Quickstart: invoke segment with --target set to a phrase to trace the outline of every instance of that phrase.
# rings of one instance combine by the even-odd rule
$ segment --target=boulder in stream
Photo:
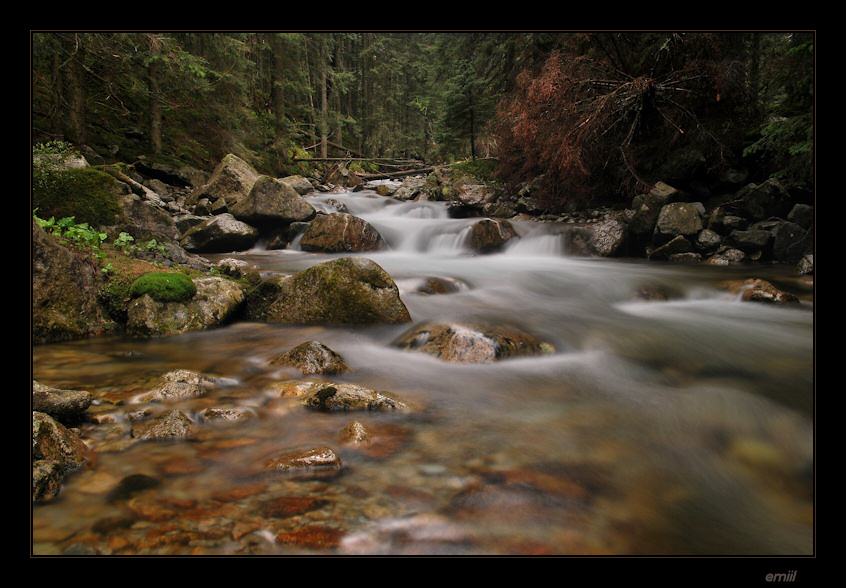
[[[746,301],[761,302],[779,304],[799,304],[799,299],[794,295],[778,288],[768,281],[760,279],[750,279],[746,280],[733,280],[722,282],[719,287],[738,297],[741,301]]]
[[[174,409],[150,419],[137,422],[132,427],[132,437],[139,440],[183,439],[191,436],[196,431],[197,427],[195,423],[185,414],[182,411]]]
[[[425,352],[445,361],[456,363],[488,363],[512,357],[545,355],[554,352],[553,346],[536,336],[511,327],[492,325],[448,323],[431,323],[417,326],[407,332],[395,341],[395,345],[404,349]]]
[[[302,449],[291,450],[269,460],[264,463],[264,469],[269,471],[284,472],[299,474],[325,475],[338,473],[343,466],[341,460],[331,448],[321,446]]]
[[[341,356],[325,345],[317,341],[307,341],[271,360],[271,365],[283,365],[296,367],[304,374],[336,374],[350,371]]]
[[[500,250],[507,242],[513,238],[517,237],[517,234],[510,222],[506,220],[496,219],[482,219],[472,225],[467,241],[468,246],[474,251],[481,253],[486,253]]]
[[[412,410],[411,405],[390,392],[374,390],[360,385],[338,382],[316,381],[282,381],[272,385],[269,391],[282,397],[297,398],[301,406],[312,409],[325,410],[355,411],[359,410],[376,411],[383,410],[408,411]]]
[[[195,278],[196,294],[188,300],[179,302],[156,301],[149,294],[145,294],[134,300],[128,305],[126,331],[128,335],[135,337],[149,337],[169,335],[209,329],[223,325],[240,309],[245,299],[245,294],[239,285],[232,281],[216,277]]]
[[[60,494],[64,476],[85,466],[88,462],[89,449],[85,443],[73,432],[49,415],[38,411],[32,411],[32,502],[46,502],[54,499]]]
[[[32,402],[33,410],[47,414],[60,421],[77,419],[91,406],[93,398],[90,392],[79,390],[66,390],[53,388],[33,381]]]
[[[302,236],[300,247],[305,251],[333,253],[371,251],[383,249],[386,245],[382,236],[373,226],[363,219],[347,213],[338,212],[319,216],[313,220]]]
[[[237,219],[230,213],[223,213],[214,216],[191,228],[181,237],[180,246],[190,252],[221,253],[249,249],[256,243],[259,237],[259,231],[254,227]]]
[[[260,176],[255,182],[248,195],[240,200],[229,208],[232,215],[237,219],[255,227],[275,225],[312,220],[316,215],[316,209],[291,186],[268,176]]]
[[[268,322],[281,322],[307,324],[389,324],[410,322],[411,318],[408,310],[400,298],[398,287],[388,273],[372,260],[359,257],[346,257],[317,264],[292,276],[285,276],[263,282],[247,301],[247,315],[253,320]]]

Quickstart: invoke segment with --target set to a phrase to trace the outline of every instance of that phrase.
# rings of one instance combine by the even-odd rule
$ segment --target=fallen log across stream
[[[412,169],[394,172],[363,174],[355,174],[360,178],[364,180],[387,179],[398,177],[421,174],[427,174],[433,171],[433,167],[431,167]]]
[[[408,160],[389,158],[345,157],[316,157],[312,158],[292,158],[296,163],[331,162],[335,162],[339,164],[346,162],[359,161],[367,161],[372,162],[379,166],[396,168],[409,166],[412,165],[416,167],[390,172],[379,172],[367,174],[363,173],[356,173],[356,176],[364,180],[383,179],[428,173],[433,170],[433,166],[428,166],[418,160]]]

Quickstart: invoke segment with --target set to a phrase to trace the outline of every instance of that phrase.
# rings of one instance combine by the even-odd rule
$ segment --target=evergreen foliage
[[[280,176],[302,172],[294,158],[358,156],[420,158],[432,163],[497,156],[500,180],[513,186],[542,174],[552,181],[549,197],[556,202],[616,194],[654,179],[650,174],[669,152],[688,145],[705,150],[713,167],[730,160],[754,164],[797,185],[813,185],[813,33],[770,33],[392,32],[43,32],[32,33],[32,114],[34,144],[62,140],[82,148],[92,165],[147,159],[211,169],[228,153],[236,154],[265,174]]]

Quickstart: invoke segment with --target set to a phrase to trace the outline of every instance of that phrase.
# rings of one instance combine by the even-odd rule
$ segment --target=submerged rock
[[[217,382],[213,379],[192,371],[179,369],[166,373],[162,378],[162,384],[153,390],[143,393],[135,398],[135,402],[159,402],[171,400],[203,396],[216,386]]]
[[[278,382],[271,389],[281,396],[298,398],[302,407],[324,410],[391,410],[410,411],[412,406],[389,392],[375,390],[354,384],[333,382],[302,381]]]
[[[395,341],[395,345],[404,349],[426,352],[447,362],[464,363],[488,363],[512,357],[545,355],[554,352],[552,345],[531,334],[516,329],[493,325],[465,324],[451,323],[447,324],[424,324],[411,329]]]
[[[317,341],[309,341],[294,348],[271,360],[271,365],[288,365],[296,367],[304,374],[336,374],[349,371],[349,367],[344,362],[343,358],[338,354],[323,344]]]
[[[373,261],[365,258],[347,257],[317,264],[293,276],[264,282],[249,300],[247,312],[252,319],[262,321],[313,324],[369,324],[410,322],[411,318],[407,308],[400,298],[398,287],[388,273]]]
[[[314,447],[301,450],[293,450],[264,462],[264,470],[298,473],[327,474],[334,474],[341,470],[343,465],[340,459],[330,447]]]
[[[727,281],[720,284],[721,288],[728,291],[737,296],[744,301],[749,301],[782,304],[799,304],[799,299],[791,293],[779,289],[769,282],[761,279],[749,279],[747,280],[739,280]]]
[[[196,425],[189,417],[179,410],[171,410],[150,420],[138,422],[132,428],[132,437],[138,439],[146,440],[157,439],[179,439],[186,438],[192,435],[196,429]]]

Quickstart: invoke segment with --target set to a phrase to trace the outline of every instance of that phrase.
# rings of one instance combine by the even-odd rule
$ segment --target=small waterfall
[[[551,256],[556,257],[564,254],[564,238],[562,234],[554,234],[539,230],[535,230],[522,237],[511,240],[505,250],[505,254],[513,256],[547,257]]]

